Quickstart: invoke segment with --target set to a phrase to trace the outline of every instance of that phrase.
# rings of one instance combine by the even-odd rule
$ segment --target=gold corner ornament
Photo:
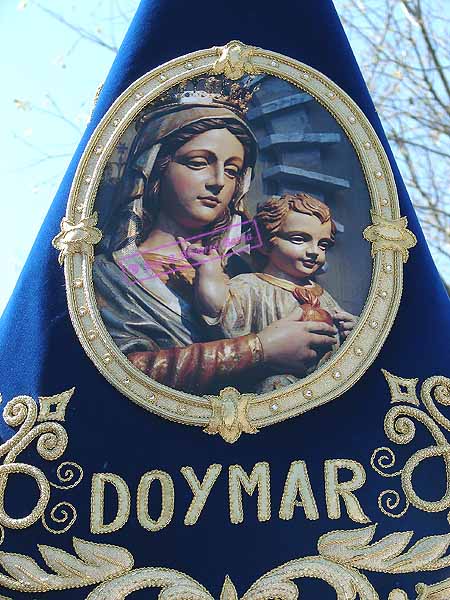
[[[253,58],[255,51],[254,47],[248,46],[237,40],[232,40],[223,47],[216,48],[220,58],[214,63],[212,71],[216,75],[223,74],[228,78],[232,80],[238,80],[246,74],[253,75],[257,74],[259,71],[253,63]]]
[[[208,424],[204,431],[209,434],[219,434],[227,443],[233,443],[237,441],[242,433],[256,434],[259,430],[250,423],[247,412],[250,400],[253,398],[253,394],[242,394],[236,389],[232,387],[226,387],[220,391],[219,396],[206,396],[210,401],[212,409],[212,415]]]
[[[378,251],[390,250],[401,253],[403,262],[406,263],[409,257],[409,249],[413,248],[417,243],[417,238],[407,227],[408,222],[406,217],[402,217],[398,219],[389,219],[385,218],[371,210],[373,224],[369,226],[363,231],[363,235],[366,240],[372,243],[371,252],[373,258]]]
[[[58,258],[59,263],[61,266],[67,256],[79,253],[87,255],[91,261],[94,257],[93,245],[98,243],[102,237],[102,231],[95,226],[98,220],[98,215],[95,211],[91,216],[83,218],[76,224],[72,222],[65,216],[61,222],[61,231],[52,241],[53,247],[60,251]]]
[[[69,402],[75,390],[75,386],[70,389],[52,396],[39,396],[38,398],[40,406],[40,409],[37,421],[41,422],[44,421],[58,421],[65,422],[65,413]]]
[[[391,396],[391,403],[398,403],[403,402],[418,406],[420,406],[420,402],[417,396],[416,388],[420,378],[411,378],[409,379],[396,376],[385,369],[380,369],[385,378],[388,385]]]

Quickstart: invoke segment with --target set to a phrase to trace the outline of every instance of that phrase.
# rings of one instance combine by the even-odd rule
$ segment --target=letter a
[[[285,484],[279,512],[279,518],[289,520],[293,518],[294,511],[296,506],[302,506],[305,512],[306,518],[310,520],[314,520],[319,519],[319,514],[311,486],[305,461],[298,460],[291,463]],[[301,497],[297,501],[297,495]]]

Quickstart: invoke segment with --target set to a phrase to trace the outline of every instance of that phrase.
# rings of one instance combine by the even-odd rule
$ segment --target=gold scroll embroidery
[[[54,506],[50,512],[50,517],[53,522],[64,526],[60,529],[56,529],[48,525],[45,515],[41,516],[42,523],[45,529],[51,533],[56,534],[63,534],[69,530],[77,519],[77,512],[75,507],[70,502],[60,502]]]
[[[450,405],[450,379],[440,376],[428,378],[421,387],[419,401],[415,393],[416,380],[397,377],[383,370],[391,393],[391,401],[394,405],[386,414],[384,426],[386,435],[393,443],[406,446],[415,439],[416,431],[415,421],[424,426],[429,433],[433,441],[432,445],[420,449],[413,453],[401,469],[392,470],[397,462],[395,452],[387,446],[377,448],[372,454],[371,463],[374,470],[384,477],[399,477],[403,493],[405,497],[403,510],[398,513],[391,511],[400,504],[400,493],[395,490],[385,490],[379,495],[378,502],[381,511],[391,517],[399,517],[406,513],[410,504],[422,511],[435,513],[450,510],[450,446],[446,436],[442,430],[450,431],[450,420],[442,413],[437,404],[445,407]],[[440,500],[427,500],[420,496],[413,484],[414,473],[419,465],[431,458],[441,459],[446,479],[446,489]],[[390,502],[385,507],[384,498],[389,498]],[[399,392],[404,392],[402,398]]]
[[[17,462],[18,457],[32,442],[36,440],[36,449],[41,458],[47,461],[54,461],[60,458],[67,447],[68,439],[66,431],[59,421],[64,421],[67,405],[74,392],[74,388],[53,396],[39,398],[40,410],[32,397],[23,395],[15,397],[6,404],[3,411],[3,419],[8,426],[19,429],[5,442],[0,447],[0,457],[3,457],[3,462],[0,466],[0,544],[4,540],[5,528],[14,529],[28,528],[40,519],[45,527],[53,533],[60,533],[60,529],[54,530],[47,525],[44,514],[51,498],[51,487],[66,489],[77,486],[83,476],[82,468],[75,463],[61,463],[57,470],[58,484],[49,481],[41,469],[25,463]],[[5,512],[4,499],[9,477],[13,474],[22,474],[34,480],[39,491],[39,497],[35,505],[27,515],[19,518],[12,517]],[[59,524],[63,524],[66,531],[71,527],[76,518],[76,511],[71,513],[58,513],[62,503],[58,503],[50,512],[50,518]],[[72,481],[74,469],[78,470],[77,481]],[[67,465],[73,465],[67,472]],[[64,503],[68,509],[70,503]]]

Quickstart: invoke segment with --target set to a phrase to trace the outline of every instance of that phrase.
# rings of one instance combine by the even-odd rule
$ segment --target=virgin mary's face
[[[196,231],[215,221],[225,210],[232,199],[235,192],[238,179],[242,172],[244,161],[244,147],[234,134],[226,129],[212,129],[194,137],[178,149],[161,178],[160,197],[161,210],[186,229]]]

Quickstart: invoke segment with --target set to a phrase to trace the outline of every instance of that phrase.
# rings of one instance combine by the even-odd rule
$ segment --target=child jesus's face
[[[284,278],[297,283],[308,279],[324,265],[326,257],[326,252],[333,244],[331,233],[331,221],[323,223],[315,216],[305,214],[290,210],[281,225],[274,239],[265,271],[273,274],[277,273]]]

